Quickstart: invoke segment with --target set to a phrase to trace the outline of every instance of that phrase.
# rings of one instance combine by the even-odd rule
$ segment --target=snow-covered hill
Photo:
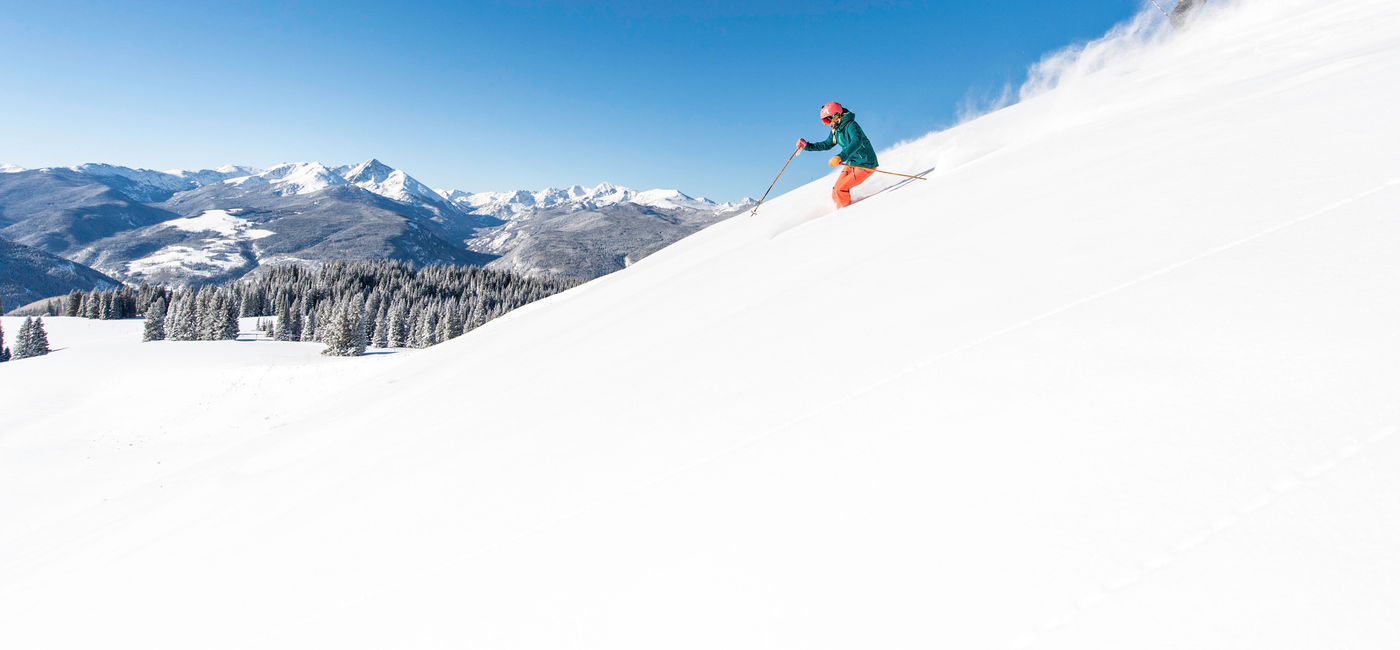
[[[868,181],[851,210],[829,212],[829,178],[769,201],[756,217],[731,218],[618,272],[418,354],[306,364],[265,357],[245,367],[210,363],[216,348],[172,342],[93,360],[76,349],[0,366],[0,646],[23,648],[770,648],[945,647],[978,649],[1389,648],[1400,646],[1400,524],[1394,505],[1400,490],[1400,218],[1400,126],[1390,114],[1400,89],[1400,12],[1383,0],[1211,2],[1193,30],[1175,35],[1143,28],[1162,21],[1150,13],[1107,38],[1049,61],[1036,78],[1055,81],[1015,106],[879,154],[887,170],[934,171],[928,182]]]

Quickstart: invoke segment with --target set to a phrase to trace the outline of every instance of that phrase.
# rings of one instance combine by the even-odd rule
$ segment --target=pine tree
[[[182,340],[187,341],[198,340],[199,309],[196,289],[186,289],[182,298],[178,316],[175,320],[175,327],[180,336],[169,337],[175,340]]]
[[[232,292],[228,292],[224,301],[224,316],[220,333],[220,338],[224,340],[237,340],[240,329],[239,319],[240,305],[236,295]]]
[[[318,309],[309,305],[298,321],[299,325],[299,340],[306,342],[315,341],[320,334],[318,329],[325,320],[318,316]],[[294,312],[295,315],[302,312]]]
[[[178,293],[171,296],[170,300],[167,304],[167,309],[164,321],[164,326],[167,340],[182,340],[180,336],[178,325],[180,321],[181,300]]]
[[[28,352],[30,343],[32,336],[33,323],[32,318],[27,317],[22,324],[16,337],[12,358],[17,359],[23,359],[29,356]]]
[[[443,329],[444,335],[439,338],[439,342],[449,340],[460,336],[464,331],[464,322],[461,316],[461,310],[453,299],[446,308],[446,312],[440,325]]]
[[[349,315],[352,320],[351,335],[351,349],[354,356],[359,356],[364,354],[368,344],[368,331],[366,315],[366,303],[362,296],[356,295],[349,307]]]
[[[84,311],[83,316],[90,319],[98,319],[101,315],[101,293],[95,289],[90,291],[85,295],[83,307]]]
[[[158,298],[147,310],[143,336],[143,341],[149,341],[164,340],[166,336],[164,324],[167,307],[163,298]]]
[[[422,324],[426,319],[424,306],[420,303],[415,303],[409,312],[405,324],[406,329],[404,342],[406,347],[418,348],[425,347],[420,344]]]
[[[196,340],[218,340],[222,321],[222,306],[219,302],[217,291],[212,289],[206,290],[201,289],[198,294],[197,309]]]
[[[384,348],[388,346],[389,320],[388,316],[382,310],[379,316],[376,320],[376,324],[373,332],[371,344],[375,347],[380,348]]]
[[[45,355],[50,351],[47,337],[42,324],[42,317],[37,321],[31,317],[27,317],[21,326],[13,355],[14,360]]]
[[[333,356],[359,356],[365,352],[366,340],[363,313],[363,301],[357,297],[352,299],[342,299],[337,305],[328,323],[323,329],[322,337],[327,346],[321,354]]]
[[[177,292],[170,297],[167,306],[167,311],[164,323],[167,339],[172,341],[185,340],[182,329],[182,324],[185,320],[182,313],[185,306],[182,292]]]
[[[322,337],[326,347],[321,354],[332,356],[342,356],[349,347],[350,332],[344,303],[341,302],[330,322],[323,327],[323,333]]]
[[[0,324],[0,362],[8,361],[11,355],[8,348],[4,346],[4,335],[3,324]],[[0,302],[0,313],[3,313],[3,304]]]
[[[389,315],[388,337],[387,342],[389,347],[406,347],[408,337],[408,323],[404,305],[397,302],[391,307]]]
[[[43,323],[42,317],[38,317],[35,321],[31,335],[33,355],[30,356],[40,356],[48,354],[51,351]]]
[[[278,341],[289,341],[293,340],[290,328],[292,318],[291,313],[291,305],[287,298],[284,296],[281,301],[275,317],[276,321],[274,339]]]
[[[416,347],[423,348],[430,347],[441,341],[437,338],[438,331],[438,324],[440,320],[440,313],[439,306],[435,303],[431,303],[424,311],[424,317],[418,328]]]
[[[295,341],[300,340],[305,329],[301,300],[295,299],[291,302],[289,314],[290,324],[287,329],[291,337],[287,340]]]

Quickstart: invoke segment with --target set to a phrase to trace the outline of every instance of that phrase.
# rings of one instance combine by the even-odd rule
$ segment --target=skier
[[[855,115],[836,102],[829,102],[820,109],[821,121],[831,127],[831,135],[823,142],[809,142],[804,139],[798,139],[797,148],[808,151],[825,151],[839,145],[842,153],[831,158],[828,164],[833,167],[845,165],[834,186],[832,195],[838,209],[849,206],[851,202],[850,190],[869,178],[878,164],[874,148],[855,120]]]
[[[1205,4],[1206,0],[1179,0],[1178,4],[1172,11],[1169,17],[1173,27],[1179,30],[1186,26],[1191,13],[1201,5]]]

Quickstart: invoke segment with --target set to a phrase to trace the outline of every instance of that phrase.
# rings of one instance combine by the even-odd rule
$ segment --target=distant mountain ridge
[[[568,188],[550,188],[534,192],[529,191],[468,193],[455,190],[438,190],[439,194],[459,205],[469,208],[473,211],[500,217],[541,209],[563,208],[577,210],[596,209],[625,203],[669,209],[679,208],[716,211],[731,210],[742,205],[751,204],[752,200],[736,203],[719,203],[703,198],[693,198],[673,189],[658,189],[639,191],[605,182],[592,188],[575,185]]]
[[[105,180],[110,185],[136,200],[143,202],[156,202],[165,200],[177,192],[190,190],[230,178],[255,173],[253,169],[241,166],[227,165],[212,170],[159,172],[145,169],[135,169],[107,164],[90,163],[67,168],[84,175]]]
[[[421,265],[442,263],[485,265],[531,274],[563,274],[587,279],[616,270],[661,247],[747,207],[752,202],[720,203],[665,189],[641,191],[608,183],[533,191],[477,192],[433,189],[402,171],[373,158],[357,164],[332,167],[315,161],[285,163],[265,170],[229,164],[212,169],[159,171],[93,163],[63,168],[26,169],[7,164],[0,176],[0,236],[82,263],[120,279],[179,285],[226,281],[277,262],[314,263],[333,260],[399,259]]]
[[[0,238],[0,303],[4,308],[0,312],[17,309],[37,300],[77,290],[105,289],[120,286],[118,281],[83,265],[59,257],[40,250]]]

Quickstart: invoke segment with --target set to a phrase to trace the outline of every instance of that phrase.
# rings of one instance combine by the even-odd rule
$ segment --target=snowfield
[[[412,353],[332,360],[305,346],[262,341],[138,344],[140,323],[52,322],[50,341],[89,340],[45,357],[0,366],[0,648],[696,648],[1379,649],[1400,647],[1400,163],[1400,8],[1381,0],[1210,2],[1195,29],[1172,36],[1148,13],[1102,39],[1047,59],[1020,104],[879,153],[886,170],[933,173],[927,182],[878,177],[857,189],[854,207],[831,214],[828,177],[696,234],[619,272],[524,308],[453,341]]]
[[[229,210],[205,210],[199,216],[175,219],[159,224],[157,228],[168,228],[212,235],[202,241],[199,247],[175,244],[165,246],[139,259],[124,263],[123,273],[135,278],[169,277],[176,273],[206,279],[251,264],[249,242],[276,234],[274,231],[250,227],[251,223]]]
[[[170,227],[191,232],[215,232],[227,238],[257,239],[276,234],[272,231],[250,228],[250,223],[237,214],[238,210],[206,210],[198,216],[176,219],[159,224],[163,227]]]

